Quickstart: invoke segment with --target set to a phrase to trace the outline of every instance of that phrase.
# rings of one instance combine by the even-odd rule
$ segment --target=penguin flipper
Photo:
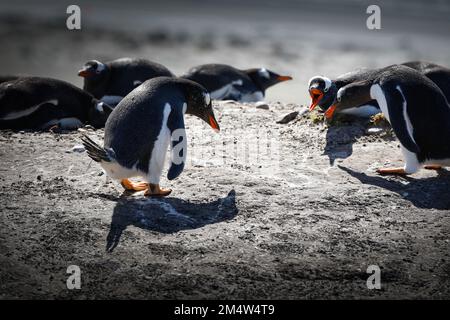
[[[407,113],[407,103],[406,98],[403,94],[399,86],[395,87],[389,87],[388,91],[387,88],[382,86],[386,102],[389,115],[389,120],[392,127],[397,137],[403,146],[409,151],[415,153],[419,153],[420,149],[416,143],[413,136],[412,127],[409,117]]]
[[[183,170],[185,165],[187,149],[187,142],[184,119],[183,107],[178,108],[172,108],[171,112],[168,119],[167,124],[171,134],[171,165],[168,171],[167,178],[170,180],[172,180],[179,176]]]

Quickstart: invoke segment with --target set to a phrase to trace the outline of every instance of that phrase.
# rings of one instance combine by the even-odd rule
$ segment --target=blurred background
[[[226,63],[240,68],[265,67],[279,73],[292,75],[294,80],[276,86],[268,90],[267,101],[308,104],[307,80],[317,74],[333,77],[360,67],[378,67],[410,60],[423,59],[450,66],[450,1],[440,0],[365,1],[349,0],[333,1],[329,0],[309,1],[279,0],[230,0],[146,1],[142,0],[112,1],[30,1],[16,0],[0,2],[0,74],[24,74],[56,77],[82,86],[82,79],[77,76],[77,70],[89,59],[106,61],[121,57],[144,57],[163,64],[177,74],[182,74],[193,66],[206,63]],[[70,30],[66,29],[67,7],[75,3],[81,7],[81,30]],[[366,26],[367,15],[366,10],[371,3],[381,7],[381,30],[368,30]]]

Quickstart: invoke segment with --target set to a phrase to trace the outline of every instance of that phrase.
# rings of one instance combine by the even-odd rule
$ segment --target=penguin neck
[[[371,96],[371,89],[372,85],[371,81],[362,81],[360,82],[353,83],[345,87],[347,91],[348,90],[352,90],[353,92],[351,99],[350,99],[344,103],[345,109],[362,106],[366,104],[373,99]],[[339,97],[339,90],[337,94]]]
[[[260,91],[265,95],[265,90],[272,85],[267,81],[262,81],[261,77],[258,72],[259,69],[248,69],[242,71],[247,74],[251,80]]]
[[[111,78],[111,72],[110,68],[106,65],[106,71],[104,75],[103,75],[97,79],[92,79],[86,78],[85,81],[84,89],[92,94],[95,98],[100,99],[105,95]]]

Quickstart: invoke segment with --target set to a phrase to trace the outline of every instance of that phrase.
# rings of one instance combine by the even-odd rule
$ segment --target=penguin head
[[[78,71],[78,75],[87,79],[97,80],[105,78],[109,72],[109,70],[108,66],[96,60],[91,60],[87,62],[86,62],[84,66]]]
[[[371,99],[370,94],[370,90],[371,84],[367,81],[359,81],[347,85],[341,88],[337,92],[336,97],[332,105],[326,110],[325,115],[328,119],[332,118],[335,112],[343,110],[360,106],[364,104]]]
[[[255,84],[259,88],[264,92],[268,88],[278,83],[289,80],[293,80],[291,76],[283,76],[271,71],[264,68],[255,68],[246,70],[245,71]]]
[[[185,113],[193,115],[198,117],[203,120],[211,126],[216,132],[220,131],[219,125],[215,117],[212,106],[212,100],[208,91],[204,87],[197,83],[191,80],[183,79],[182,82],[186,98],[186,103],[187,105]]]
[[[89,111],[88,116],[88,120],[91,125],[96,128],[100,128],[104,126],[106,122],[107,119],[111,113],[113,109],[112,107],[105,103],[97,100],[98,99],[93,99],[92,101],[92,105]]]
[[[328,78],[323,76],[315,76],[309,80],[308,87],[311,99],[310,111],[314,110],[317,105],[323,110],[328,109],[333,103],[336,97],[337,92],[337,88],[335,84]]]

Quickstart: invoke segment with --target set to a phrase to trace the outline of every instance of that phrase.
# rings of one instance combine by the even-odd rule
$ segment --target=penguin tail
[[[101,162],[102,161],[107,162],[111,162],[114,160],[113,159],[109,152],[104,148],[100,146],[86,135],[84,133],[81,137],[81,139],[82,143],[89,157],[93,160],[97,162]]]

